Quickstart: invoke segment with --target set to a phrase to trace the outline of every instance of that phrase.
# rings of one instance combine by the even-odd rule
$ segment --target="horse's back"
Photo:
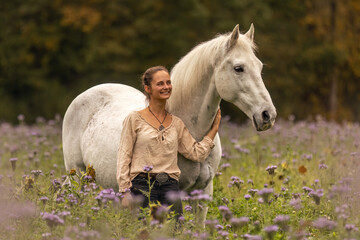
[[[77,96],[69,106],[64,116],[63,129],[63,151],[66,170],[73,168],[84,170],[87,165],[92,165],[99,174],[97,180],[101,185],[106,186],[113,183],[115,178],[116,156],[118,146],[122,127],[122,123],[125,117],[131,112],[135,110],[139,110],[145,107],[145,96],[139,91],[132,87],[120,84],[101,84],[89,89]]]

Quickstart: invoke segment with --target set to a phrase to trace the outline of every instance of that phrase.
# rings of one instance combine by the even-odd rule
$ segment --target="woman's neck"
[[[164,115],[166,110],[165,109],[166,104],[166,100],[159,101],[155,100],[150,100],[149,104],[149,108],[150,107],[152,112],[156,114],[157,116],[161,116]]]

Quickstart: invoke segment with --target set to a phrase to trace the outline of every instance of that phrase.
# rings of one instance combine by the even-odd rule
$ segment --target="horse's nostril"
[[[263,111],[262,113],[262,117],[264,122],[269,122],[270,118],[270,116],[268,112],[269,111]]]

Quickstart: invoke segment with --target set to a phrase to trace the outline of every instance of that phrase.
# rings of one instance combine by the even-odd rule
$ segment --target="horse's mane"
[[[226,52],[230,33],[218,35],[214,38],[206,42],[204,42],[196,46],[175,65],[171,71],[171,75],[173,90],[171,97],[168,102],[168,107],[173,108],[173,104],[186,104],[187,100],[190,99],[201,84],[203,80],[209,80],[213,73],[214,67],[217,62]],[[245,40],[238,41],[239,45],[250,45],[251,49],[255,50],[255,45],[243,35],[240,35],[240,39],[247,39]]]

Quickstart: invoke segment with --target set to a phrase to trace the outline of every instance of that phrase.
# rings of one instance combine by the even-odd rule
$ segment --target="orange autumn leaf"
[[[302,165],[303,166],[300,166],[298,170],[301,174],[305,174],[307,172],[307,168],[306,167]]]

